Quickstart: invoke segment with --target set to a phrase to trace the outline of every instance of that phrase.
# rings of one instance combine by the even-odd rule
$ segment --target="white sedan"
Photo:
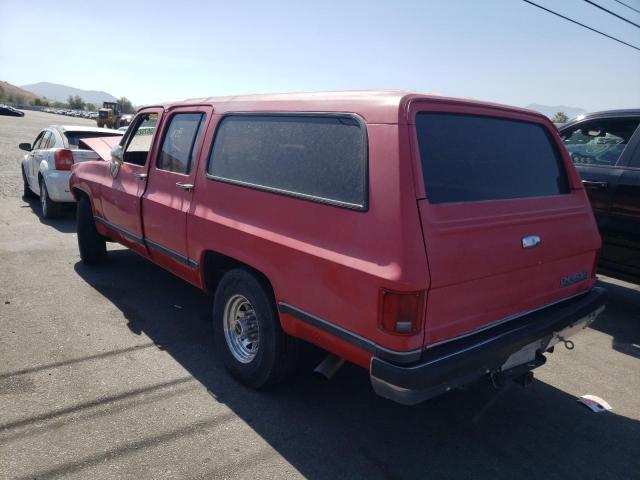
[[[81,139],[100,137],[122,136],[123,132],[104,128],[77,126],[50,126],[39,133],[33,144],[21,143],[18,147],[28,152],[24,157],[21,163],[25,197],[36,195],[40,196],[43,218],[53,218],[59,214],[61,203],[75,201],[69,189],[69,181],[71,166],[75,163],[90,160],[96,160],[100,157],[92,150],[80,143]]]

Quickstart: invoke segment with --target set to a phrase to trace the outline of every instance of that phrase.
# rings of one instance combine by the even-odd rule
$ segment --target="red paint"
[[[192,204],[195,190],[188,191],[178,187],[176,183],[189,184],[194,184],[196,175],[199,170],[199,156],[194,160],[189,174],[182,174],[156,168],[156,159],[160,147],[156,147],[148,173],[147,187],[142,200],[142,206],[144,214],[144,222],[145,238],[171,250],[183,256],[188,258],[187,223],[187,216]],[[151,258],[162,266],[175,273],[192,283],[200,281],[198,272],[174,258],[156,250],[150,249]],[[169,124],[174,115],[181,112],[194,113],[205,113],[207,123],[211,117],[212,107],[185,107],[174,109],[164,117],[163,124],[159,126],[160,129]],[[161,142],[162,135],[157,138]]]
[[[214,98],[152,108],[163,114],[146,167],[124,164],[115,180],[110,177],[106,162],[86,162],[75,167],[70,185],[91,195],[95,212],[110,222],[171,249],[199,263],[197,271],[164,254],[136,245],[135,250],[190,282],[204,288],[204,257],[207,251],[215,251],[249,265],[265,275],[273,287],[276,301],[290,304],[391,350],[406,351],[465,333],[515,313],[530,310],[590,288],[594,279],[560,289],[560,277],[579,271],[590,272],[600,241],[588,201],[568,156],[563,153],[572,190],[571,194],[532,199],[431,205],[426,200],[413,124],[416,111],[441,111],[489,115],[540,123],[551,132],[560,149],[564,151],[554,127],[547,119],[533,112],[476,102],[393,92],[351,92],[343,93],[275,95]],[[364,213],[210,180],[205,174],[211,142],[222,114],[240,111],[270,111],[347,112],[360,115],[367,124],[369,156],[369,209]],[[156,170],[157,145],[170,115],[177,111],[206,111],[209,124],[200,142],[198,160],[185,180],[194,184],[192,193],[175,190],[176,175]],[[413,334],[393,334],[380,329],[380,290],[419,293],[425,318]],[[285,332],[305,339],[366,368],[371,354],[284,313],[280,318]],[[519,240],[529,234],[539,234],[544,240],[537,249],[523,250]],[[150,174],[144,183],[131,175],[136,171]],[[124,244],[132,246],[123,236],[108,232]]]

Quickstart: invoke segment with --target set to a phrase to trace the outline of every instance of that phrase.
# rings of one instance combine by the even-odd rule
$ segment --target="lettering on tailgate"
[[[560,282],[561,287],[564,288],[574,284],[578,283],[587,279],[589,274],[585,271],[582,271],[565,276],[561,277]]]

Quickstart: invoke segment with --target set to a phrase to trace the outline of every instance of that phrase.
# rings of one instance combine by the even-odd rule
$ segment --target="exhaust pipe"
[[[508,380],[512,380],[513,382],[525,387],[529,385],[533,382],[534,377],[534,373],[531,371],[526,371],[522,373],[514,376],[510,376],[502,372],[494,372],[490,375],[490,379],[493,386],[496,390],[500,390],[506,386]]]
[[[319,365],[314,369],[314,373],[321,375],[329,380],[334,376],[344,363],[345,359],[334,354],[329,353]]]

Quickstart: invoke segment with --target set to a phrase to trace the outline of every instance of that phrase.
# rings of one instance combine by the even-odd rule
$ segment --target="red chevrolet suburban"
[[[258,388],[283,380],[294,368],[300,339],[326,350],[334,367],[345,359],[369,370],[373,388],[381,396],[410,405],[480,379],[532,378],[531,370],[545,363],[544,354],[595,319],[604,307],[604,290],[594,286],[600,239],[586,193],[552,123],[542,115],[526,110],[472,101],[409,93],[372,91],[266,95],[207,98],[141,108],[109,161],[90,161],[74,166],[69,185],[78,202],[78,242],[82,262],[95,263],[106,258],[105,241],[117,241],[212,295],[215,345],[229,371],[244,384]]]

